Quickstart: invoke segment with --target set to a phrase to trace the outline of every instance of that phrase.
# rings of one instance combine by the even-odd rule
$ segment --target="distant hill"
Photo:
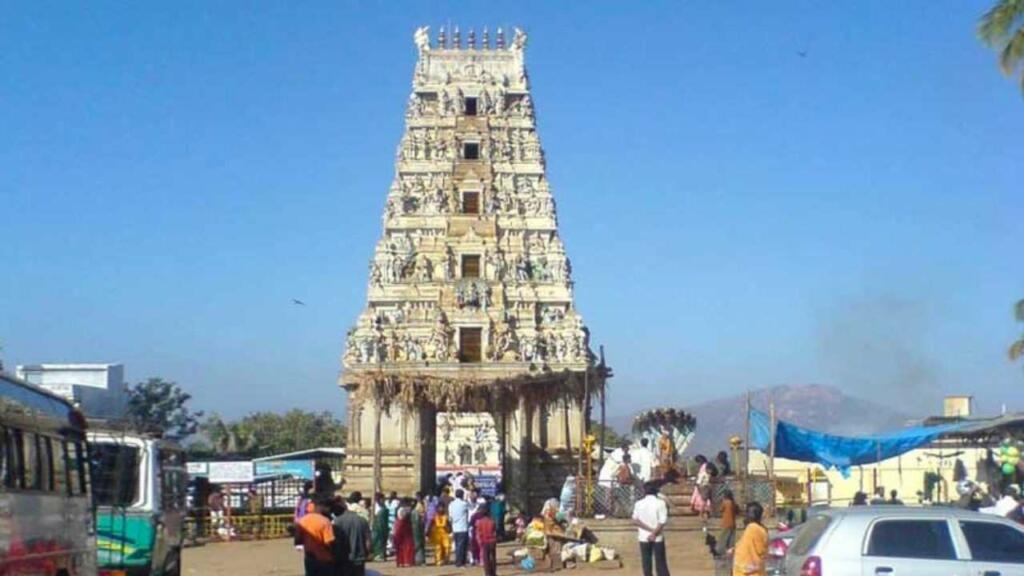
[[[845,395],[842,391],[834,387],[819,385],[786,385],[752,392],[753,407],[767,411],[770,397],[775,399],[777,418],[811,429],[842,435],[863,435],[902,427],[908,424],[912,416],[874,402]],[[688,456],[702,453],[710,456],[728,447],[727,440],[732,435],[743,435],[745,426],[744,417],[745,393],[683,408],[697,418],[695,439],[687,451]],[[630,432],[632,416],[609,418],[609,425],[621,432]]]

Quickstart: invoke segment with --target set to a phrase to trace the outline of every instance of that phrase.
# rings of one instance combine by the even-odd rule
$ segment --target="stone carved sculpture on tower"
[[[450,44],[443,31],[432,47],[427,27],[414,31],[418,60],[406,109],[406,128],[399,144],[394,178],[385,203],[383,234],[370,261],[367,305],[346,338],[341,385],[355,394],[372,379],[442,382],[467,378],[501,381],[547,372],[579,374],[593,366],[588,332],[574,305],[570,262],[558,233],[555,204],[538,135],[524,62],[527,35],[516,28],[509,46],[504,46],[504,32],[499,28],[495,47],[486,31],[478,48],[474,31],[464,49],[457,28]],[[350,469],[358,473],[370,432],[358,407],[351,408]],[[413,415],[387,416],[404,431],[388,442],[415,451],[416,435],[421,443],[429,433],[423,426],[409,426]],[[429,465],[417,463],[409,473],[414,489],[427,483]]]

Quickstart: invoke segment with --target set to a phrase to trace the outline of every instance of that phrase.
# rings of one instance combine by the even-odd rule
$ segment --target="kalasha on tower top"
[[[607,371],[594,365],[587,329],[574,306],[570,263],[558,233],[555,206],[545,169],[524,62],[527,35],[517,28],[508,42],[500,28],[492,39],[486,29],[479,39],[472,30],[464,40],[457,28],[449,34],[442,29],[433,43],[425,26],[414,33],[418,56],[406,113],[406,129],[398,148],[394,180],[388,192],[381,236],[369,266],[368,304],[347,336],[340,383],[353,395],[348,470],[359,469],[359,448],[373,432],[362,435],[360,416],[367,402],[383,408],[394,424],[409,428],[404,418],[418,417],[420,441],[431,433],[423,410],[505,413],[516,410],[546,410],[554,403],[579,406],[586,395],[602,388]],[[425,483],[430,466],[417,465]],[[395,404],[403,416],[393,416]],[[380,474],[379,454],[374,474]]]

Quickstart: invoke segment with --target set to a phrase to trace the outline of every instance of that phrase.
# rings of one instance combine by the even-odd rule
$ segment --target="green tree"
[[[282,414],[270,412],[254,412],[236,421],[227,422],[215,413],[204,421],[201,428],[210,449],[219,454],[226,455],[258,457],[322,447],[344,446],[347,435],[346,427],[336,418],[328,412],[312,412],[294,409]],[[197,445],[197,450],[204,447]]]
[[[999,67],[1005,75],[1010,76],[1020,73],[1021,88],[1024,92],[1024,70],[1020,70],[1024,64],[1024,0],[998,0],[995,6],[983,15],[978,26],[978,34],[982,41],[999,53]]]
[[[1017,361],[1024,357],[1024,335],[1023,335],[1012,343],[1009,349],[1008,354],[1011,361]],[[1020,300],[1015,304],[1014,311],[1015,318],[1019,323],[1024,323],[1024,300]]]
[[[232,422],[226,421],[219,415],[215,413],[210,416],[201,424],[199,428],[209,442],[208,446],[216,454],[227,456],[253,456],[258,450],[258,439],[250,427],[245,426],[240,422]]]
[[[191,412],[187,406],[192,397],[183,391],[176,383],[158,378],[150,378],[129,388],[125,417],[132,426],[142,431],[158,431],[168,438],[182,439],[196,432],[202,412]]]
[[[602,428],[599,422],[591,420],[590,425],[590,433],[600,442],[603,436],[605,448],[618,448],[624,441],[628,441],[628,436],[620,434],[612,428],[607,426]]]

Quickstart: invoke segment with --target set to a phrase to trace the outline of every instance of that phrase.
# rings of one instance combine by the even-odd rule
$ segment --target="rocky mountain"
[[[894,408],[864,399],[848,396],[835,387],[819,385],[786,385],[757,390],[752,393],[752,405],[767,412],[770,400],[774,399],[778,419],[812,429],[840,435],[862,435],[903,427],[910,422],[911,416],[900,412]],[[696,417],[697,428],[694,440],[687,451],[688,455],[705,454],[710,456],[728,447],[727,440],[732,435],[743,436],[745,427],[744,410],[746,399],[745,394],[710,401],[684,408]],[[628,432],[632,422],[632,416],[609,419],[609,424],[618,431]]]

